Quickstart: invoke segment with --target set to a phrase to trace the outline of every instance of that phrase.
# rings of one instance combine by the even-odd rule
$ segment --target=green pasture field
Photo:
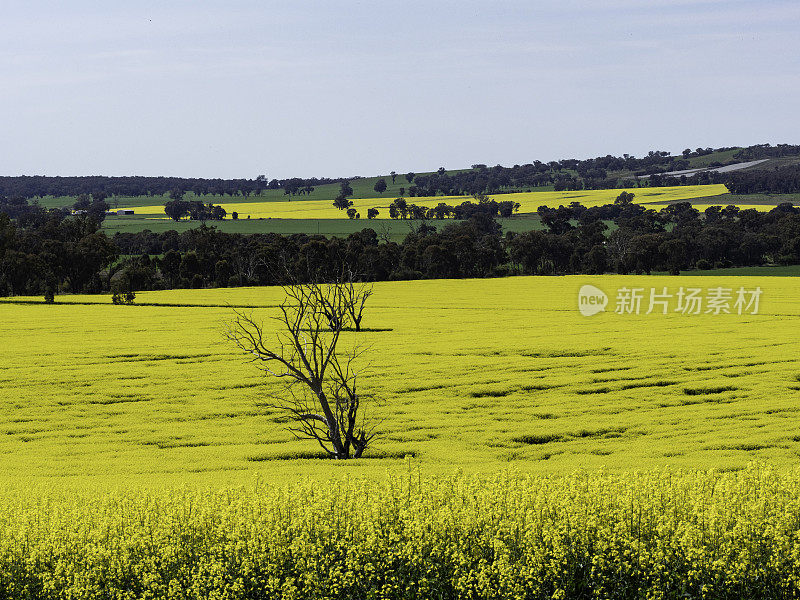
[[[766,276],[789,277],[796,277],[800,276],[800,265],[775,265],[771,266],[745,267],[737,267],[703,270],[682,271],[681,275],[692,276]]]
[[[373,228],[382,240],[386,237],[395,242],[401,242],[414,227],[419,227],[421,221],[381,219],[280,219],[265,218],[213,221],[207,221],[207,225],[212,226],[223,232],[247,234],[259,233],[300,234],[318,234],[330,237],[344,237],[367,228]],[[150,219],[134,217],[108,217],[103,224],[103,229],[109,236],[118,233],[132,233],[147,230],[157,233],[173,230],[180,232],[201,226],[201,222],[184,220],[177,222],[165,219]],[[513,231],[518,232],[545,229],[538,215],[520,215],[505,219],[498,219],[504,231]],[[426,225],[435,227],[440,230],[447,225],[460,222],[453,220],[426,220]]]
[[[735,156],[742,148],[735,148],[733,149],[719,152],[715,152],[702,156],[697,156],[689,158],[689,168],[701,168],[710,166],[713,163],[720,163],[724,164],[736,162]]]
[[[717,206],[737,205],[752,206],[757,205],[772,206],[776,206],[782,203],[789,202],[797,206],[800,205],[800,194],[732,194],[729,193],[721,195],[695,198],[691,201],[694,207],[702,209],[700,205]],[[670,204],[673,202],[655,202],[652,204]]]

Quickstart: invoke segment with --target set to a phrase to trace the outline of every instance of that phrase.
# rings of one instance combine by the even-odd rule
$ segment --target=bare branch
[[[355,282],[351,271],[344,272],[341,280],[332,284],[310,283],[289,283],[283,286],[286,296],[273,320],[276,325],[275,345],[268,345],[264,336],[270,331],[251,314],[235,311],[235,319],[228,324],[226,338],[247,355],[248,360],[267,375],[284,383],[284,393],[269,406],[285,414],[289,423],[287,430],[298,439],[315,439],[326,453],[336,458],[360,457],[375,435],[373,426],[367,424],[362,400],[372,398],[360,394],[357,387],[358,373],[355,364],[365,351],[356,343],[348,352],[339,347],[343,330],[352,323],[359,330],[365,305],[372,292],[372,285]]]

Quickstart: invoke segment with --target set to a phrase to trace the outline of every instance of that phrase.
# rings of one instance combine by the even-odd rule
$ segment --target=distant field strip
[[[401,456],[412,454],[426,472],[492,471],[509,466],[528,472],[559,472],[604,466],[614,470],[660,467],[739,469],[755,458],[780,466],[797,464],[800,448],[800,282],[795,278],[746,277],[572,276],[377,283],[363,325],[379,331],[346,334],[345,344],[358,339],[369,345],[371,366],[361,385],[384,399],[380,437],[370,458],[353,462],[307,460],[315,445],[291,439],[267,399],[277,389],[222,340],[223,322],[233,314],[226,305],[255,306],[255,315],[268,319],[282,298],[280,288],[259,288],[141,292],[136,299],[148,306],[91,305],[98,297],[74,297],[52,304],[0,303],[0,450],[4,466],[0,481],[40,481],[169,484],[179,482],[238,483],[258,473],[272,481],[306,476],[327,478],[349,473],[376,476],[402,466]],[[760,315],[613,314],[614,291],[624,286],[676,290],[680,287],[763,288]],[[588,282],[609,293],[611,310],[586,319],[577,312],[577,290]]]
[[[330,200],[295,200],[284,201],[221,203],[230,216],[234,212],[238,213],[240,219],[255,218],[306,219],[340,219],[346,213],[333,207]],[[520,203],[519,213],[533,213],[541,206],[556,207],[576,202],[588,207],[610,204],[624,189],[586,190],[567,192],[554,192],[550,191],[501,194],[492,197],[499,201],[507,200]],[[673,202],[695,198],[726,194],[728,189],[723,185],[703,185],[654,188],[631,188],[635,196],[634,201],[640,203]],[[389,196],[382,198],[355,199],[353,206],[364,219],[369,208],[377,208],[380,212],[379,217],[388,218],[388,207],[395,197]],[[433,207],[442,202],[453,205],[473,199],[467,196],[409,197],[408,202],[427,207]],[[135,208],[136,215],[151,215],[155,217],[165,218],[163,204]]]

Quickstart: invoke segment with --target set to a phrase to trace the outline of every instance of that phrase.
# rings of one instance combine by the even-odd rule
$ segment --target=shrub
[[[135,299],[135,292],[131,290],[125,291],[114,291],[112,294],[112,303],[116,305],[120,305],[122,304],[129,305],[134,303]]]

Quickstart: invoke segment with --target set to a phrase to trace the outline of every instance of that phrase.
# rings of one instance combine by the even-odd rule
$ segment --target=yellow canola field
[[[493,472],[511,467],[524,472],[543,473],[604,468],[619,471],[642,468],[740,468],[752,460],[765,460],[780,468],[796,464],[800,453],[800,284],[796,278],[624,276],[616,275],[393,282],[378,283],[367,307],[364,325],[375,331],[345,334],[344,343],[365,343],[370,369],[363,374],[362,389],[376,394],[384,403],[372,409],[381,418],[380,435],[369,458],[353,461],[322,461],[302,457],[318,449],[313,443],[294,440],[268,403],[268,395],[279,390],[222,339],[223,322],[232,317],[234,306],[247,306],[270,327],[283,291],[278,288],[258,288],[140,292],[133,306],[112,306],[106,297],[82,296],[52,305],[14,302],[0,304],[0,383],[0,453],[3,458],[2,482],[32,481],[43,485],[218,484],[248,482],[258,473],[267,482],[360,475],[374,477],[402,467],[402,457],[412,453],[424,473]],[[679,288],[762,289],[758,314],[738,314],[732,302],[727,313],[689,315],[675,311]],[[584,284],[592,284],[609,294],[609,310],[587,318],[578,313],[577,293]],[[641,314],[614,313],[619,289],[642,288]],[[661,292],[672,294],[668,312],[647,312],[651,289]]]
[[[305,219],[329,219],[346,218],[346,213],[333,207],[330,200],[289,200],[283,201],[231,203],[222,203],[230,218],[231,213],[237,212],[240,219],[256,218]],[[520,204],[519,213],[535,213],[540,206],[556,207],[576,202],[588,207],[612,203],[624,189],[586,190],[566,192],[527,192],[492,196],[499,201],[509,200]],[[631,190],[635,195],[634,201],[644,204],[673,202],[683,200],[725,194],[727,190],[724,185],[700,185],[653,188],[635,188]],[[382,198],[355,199],[352,206],[366,219],[368,208],[378,208],[380,218],[389,218],[388,206],[395,199],[389,196]],[[453,206],[473,198],[465,196],[409,197],[408,202],[427,207],[433,207],[442,202]],[[165,218],[163,205],[135,207],[135,215],[160,217]],[[752,206],[761,210],[770,210],[772,206]],[[657,211],[662,205],[652,205]]]
[[[561,598],[669,599],[796,598],[800,595],[800,543],[797,532],[799,470],[785,472],[755,464],[740,472],[576,473],[561,477],[520,476],[508,471],[492,476],[460,475],[438,479],[420,475],[413,466],[405,472],[379,482],[357,478],[326,486],[307,481],[288,486],[251,485],[217,491],[170,490],[96,494],[47,492],[39,497],[16,493],[1,497],[0,544],[0,594],[5,598],[150,598],[182,600],[277,598],[298,600],[476,598],[491,600]]]

